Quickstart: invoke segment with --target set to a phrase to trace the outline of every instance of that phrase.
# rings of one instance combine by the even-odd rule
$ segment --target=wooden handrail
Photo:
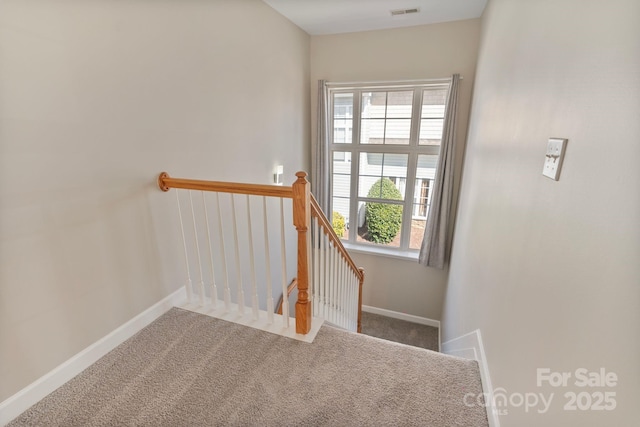
[[[317,201],[313,195],[311,195],[311,212],[314,217],[318,219],[320,226],[323,231],[338,250],[343,258],[349,265],[351,269],[358,278],[359,280],[363,280],[363,274],[359,268],[357,267],[339,238],[335,232],[331,224],[328,219],[324,214]]]
[[[240,183],[211,181],[176,178],[172,178],[166,172],[162,172],[158,178],[158,186],[163,191],[167,191],[171,188],[175,188],[195,190],[251,195],[272,197],[293,198],[293,192],[292,187],[282,186]]]

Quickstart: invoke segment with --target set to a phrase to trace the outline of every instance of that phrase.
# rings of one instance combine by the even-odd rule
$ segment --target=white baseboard
[[[486,401],[487,407],[487,414],[490,427],[500,427],[498,408],[494,406],[493,389],[491,381],[480,329],[477,329],[466,334],[443,343],[441,346],[441,351],[446,354],[478,361],[483,391]]]
[[[71,379],[159,317],[173,307],[186,301],[186,294],[185,289],[181,288],[127,322],[96,342],[55,368],[0,404],[0,425],[5,425],[33,405]]]
[[[210,299],[208,297],[203,306],[200,302],[192,303],[186,302],[177,306],[183,309],[226,321],[239,324],[256,329],[308,343],[312,343],[324,322],[324,318],[314,316],[311,323],[311,330],[306,334],[297,334],[295,330],[296,321],[294,317],[289,317],[289,327],[284,325],[283,316],[278,314],[273,314],[273,322],[269,323],[267,312],[262,310],[258,312],[258,318],[255,320],[250,308],[244,316],[238,314],[238,305],[234,303],[230,304],[230,308],[226,310],[224,300],[216,300],[216,308],[212,308]]]

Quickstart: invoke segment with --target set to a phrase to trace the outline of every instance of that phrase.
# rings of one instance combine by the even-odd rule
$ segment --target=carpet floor
[[[485,409],[479,406],[467,407],[463,399],[466,393],[482,393],[477,363],[425,350],[323,326],[312,345],[184,310],[174,308],[14,420],[9,426],[210,426],[214,425],[277,426],[369,426],[392,425],[439,426],[488,426]]]
[[[362,333],[371,336],[426,349],[434,351],[439,351],[439,337],[438,328],[397,319],[362,311]]]

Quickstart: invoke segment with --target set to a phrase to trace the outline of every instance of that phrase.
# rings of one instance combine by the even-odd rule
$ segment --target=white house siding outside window
[[[333,130],[330,143],[332,163],[331,168],[332,209],[334,218],[343,216],[346,224],[342,237],[349,244],[398,250],[403,252],[419,250],[422,242],[440,148],[449,82],[445,83],[399,84],[342,87],[336,86],[329,89],[330,110]],[[374,217],[372,209],[368,215],[368,205],[381,207],[396,206],[393,210],[400,223],[388,231],[392,234],[381,240],[372,233]],[[388,179],[397,190],[390,200],[383,187],[389,185]]]

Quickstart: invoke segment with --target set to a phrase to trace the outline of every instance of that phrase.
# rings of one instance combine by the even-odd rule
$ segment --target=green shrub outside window
[[[391,242],[396,236],[400,230],[402,219],[402,205],[383,203],[367,202],[365,215],[368,232],[367,234],[368,240],[378,243],[385,244]],[[376,198],[388,200],[402,200],[402,195],[393,182],[388,178],[381,178],[370,188],[367,198]]]

